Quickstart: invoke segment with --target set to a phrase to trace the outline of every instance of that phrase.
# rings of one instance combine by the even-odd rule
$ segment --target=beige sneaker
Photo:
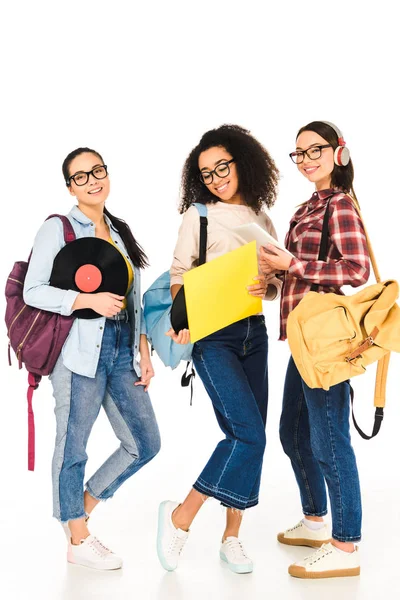
[[[317,530],[312,530],[305,525],[302,519],[298,524],[284,532],[278,533],[277,538],[280,543],[290,545],[299,546],[320,547],[324,544],[330,542],[331,537],[329,533],[328,527],[326,524],[321,528]]]
[[[289,566],[288,573],[294,577],[308,579],[356,576],[360,575],[360,563],[358,547],[351,553],[347,553],[339,551],[330,543],[322,545],[319,549],[309,556],[304,559]]]

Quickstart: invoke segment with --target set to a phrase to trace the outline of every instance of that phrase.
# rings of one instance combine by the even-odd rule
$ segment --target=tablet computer
[[[252,222],[250,223],[241,225],[234,228],[233,227],[233,231],[241,237],[247,242],[256,241],[257,248],[257,252],[260,253],[260,247],[268,244],[272,244],[281,250],[287,253],[291,256],[293,256],[284,246],[284,245],[277,240],[260,226],[256,223]]]

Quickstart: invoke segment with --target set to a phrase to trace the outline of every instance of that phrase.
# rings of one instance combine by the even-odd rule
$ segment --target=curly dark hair
[[[337,188],[345,193],[351,193],[356,199],[356,195],[353,187],[354,171],[352,160],[350,159],[349,163],[345,166],[339,166],[335,164],[331,176],[331,184],[333,188]],[[299,130],[297,134],[296,139],[298,138],[300,134],[306,131],[311,131],[316,133],[322,137],[327,143],[331,145],[334,151],[339,145],[338,136],[336,132],[328,123],[321,121],[313,121]]]
[[[198,145],[191,151],[183,167],[181,182],[181,201],[179,207],[180,213],[184,213],[195,201],[203,204],[219,202],[219,200],[199,178],[200,172],[198,162],[201,153],[213,147],[223,147],[230,153],[235,160],[239,183],[239,191],[243,196],[245,203],[257,213],[266,205],[269,209],[273,205],[276,199],[279,174],[277,167],[267,151],[247,130],[237,125],[225,124],[215,129],[209,130],[203,135]]]

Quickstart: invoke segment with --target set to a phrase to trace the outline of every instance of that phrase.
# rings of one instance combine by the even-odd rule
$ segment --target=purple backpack
[[[20,370],[23,362],[28,372],[28,389],[27,393],[28,407],[28,469],[33,471],[35,460],[35,434],[32,401],[33,392],[38,386],[42,376],[49,375],[53,370],[74,321],[74,316],[62,316],[56,313],[39,309],[25,304],[23,297],[23,288],[31,254],[26,262],[16,262],[8,278],[5,289],[6,303],[6,309],[5,320],[9,337],[8,350],[8,359],[11,366],[11,347],[17,356]],[[62,220],[64,232],[64,240],[66,244],[77,239],[68,217],[61,215],[50,215],[46,220],[56,216]]]

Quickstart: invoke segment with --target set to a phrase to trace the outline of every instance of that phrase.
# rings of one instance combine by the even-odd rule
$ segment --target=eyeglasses
[[[303,151],[296,151],[289,154],[290,157],[295,164],[299,164],[303,162],[305,153],[308,158],[312,160],[321,158],[322,150],[332,146],[329,144],[324,144],[326,145],[313,146]]]
[[[81,186],[85,185],[88,181],[91,174],[92,174],[94,178],[100,180],[106,178],[108,174],[107,171],[107,165],[100,165],[95,167],[89,172],[80,171],[71,176],[66,182],[68,186],[71,184],[71,180],[73,180],[77,186]]]
[[[200,180],[206,185],[210,185],[213,182],[214,174],[220,178],[226,178],[230,173],[230,166],[229,168],[230,163],[234,162],[234,159],[230,159],[232,160],[222,162],[218,164],[214,170],[208,171],[202,171],[199,176]]]

